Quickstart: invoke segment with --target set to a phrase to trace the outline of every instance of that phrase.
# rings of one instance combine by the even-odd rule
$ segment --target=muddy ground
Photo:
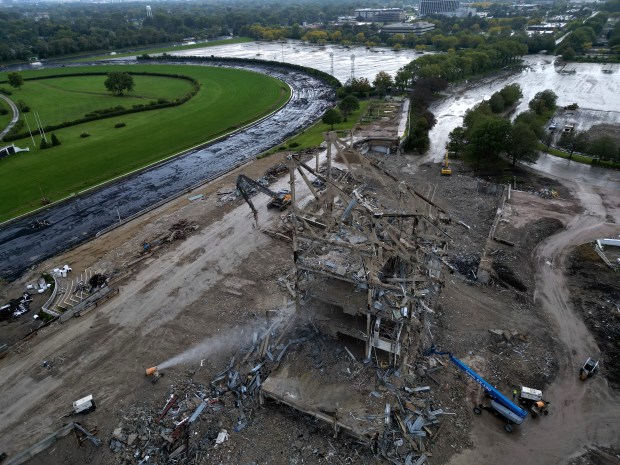
[[[601,365],[601,372],[609,381],[611,386],[616,390],[620,388],[620,366],[618,362],[620,355],[620,283],[620,274],[607,266],[594,251],[594,244],[583,244],[574,250],[569,258],[568,267],[568,279],[573,303],[596,340],[600,351],[600,357],[604,358],[605,363]],[[591,356],[598,359],[598,353]]]
[[[78,319],[46,328],[0,361],[2,380],[0,448],[13,455],[61,426],[73,400],[92,392],[100,407],[82,421],[97,426],[104,445],[98,451],[88,442],[77,448],[72,437],[64,438],[29,462],[35,464],[122,463],[123,458],[109,449],[113,429],[138,423],[140,415],[156,416],[172,391],[180,389],[189,379],[204,386],[218,373],[269,309],[285,307],[291,296],[277,280],[292,271],[291,245],[272,238],[253,228],[250,209],[239,200],[221,203],[222,193],[231,191],[239,171],[256,178],[285,157],[281,154],[256,162],[82,246],[36,267],[31,276],[66,262],[76,270],[91,267],[115,277],[120,295]],[[515,244],[511,246],[487,238],[497,213],[501,192],[455,162],[453,176],[441,178],[437,164],[417,165],[417,157],[405,155],[399,158],[380,158],[386,167],[451,213],[454,220],[445,227],[452,239],[447,259],[457,271],[445,274],[445,287],[435,306],[434,322],[422,335],[421,351],[432,346],[455,353],[506,394],[521,384],[545,390],[567,367],[565,337],[536,292],[545,250],[539,251],[540,244],[565,229],[583,208],[558,181],[520,173],[518,186],[528,191],[514,192],[502,212],[495,235]],[[231,433],[237,419],[231,399],[222,413],[201,417],[201,429],[209,438],[223,427],[231,432],[229,440],[215,449],[212,439],[199,463],[278,464],[309,463],[382,463],[366,447],[347,437],[333,438],[331,429],[316,420],[273,402],[253,411],[249,425],[239,433]],[[446,361],[429,378],[419,380],[431,387],[432,401],[457,415],[446,416],[441,435],[432,442],[430,463],[501,463],[481,437],[504,444],[503,423],[485,412],[481,418],[473,415],[471,407],[484,399],[476,386]],[[510,446],[526,452],[528,437],[536,436],[549,441],[569,413],[565,403],[551,399],[551,415],[525,423]],[[580,280],[568,279],[571,288],[591,312],[607,291],[598,285],[600,268],[580,261],[568,269]],[[144,376],[144,369],[162,362],[205,340],[212,342],[202,364],[194,360],[170,367],[157,385]],[[144,242],[150,242],[183,218],[199,226],[188,238],[168,244],[137,263]],[[533,463],[561,463],[575,452],[570,444],[550,449]],[[257,197],[261,228],[278,226],[282,213],[266,211],[266,198]],[[492,257],[491,284],[483,286],[474,281],[481,256]],[[28,281],[29,276],[1,289],[3,297],[15,294]],[[469,448],[483,452],[484,460],[466,458]],[[605,367],[601,374],[614,382],[614,372]],[[200,192],[206,197],[192,202],[186,198]],[[52,369],[42,368],[41,360],[52,360]],[[593,286],[578,285],[585,275]],[[416,363],[427,363],[420,352]],[[5,324],[0,333],[14,330]],[[618,336],[616,325],[609,334]]]

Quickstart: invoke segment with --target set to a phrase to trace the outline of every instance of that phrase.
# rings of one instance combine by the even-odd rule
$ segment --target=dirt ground
[[[458,271],[445,275],[445,286],[436,304],[432,325],[424,332],[421,350],[434,346],[454,353],[507,395],[520,385],[542,389],[552,406],[548,417],[529,420],[509,437],[503,431],[503,423],[486,412],[478,418],[470,408],[482,399],[480,389],[446,361],[427,380],[435,403],[456,414],[447,416],[441,435],[433,443],[429,463],[572,463],[617,463],[618,452],[609,448],[620,427],[620,406],[615,390],[618,373],[611,368],[618,338],[618,320],[606,320],[596,302],[607,298],[606,310],[619,301],[613,273],[601,283],[601,268],[581,246],[604,234],[618,233],[619,207],[614,194],[521,173],[519,188],[501,211],[495,236],[514,244],[509,245],[487,238],[498,213],[500,192],[455,162],[452,177],[440,177],[437,165],[418,165],[416,156],[377,157],[386,168],[452,213],[453,221],[445,227],[452,240],[447,261]],[[120,458],[109,449],[114,428],[136,422],[139,415],[158,415],[171,392],[189,381],[206,386],[263,320],[266,309],[286,309],[291,296],[278,279],[290,273],[293,266],[290,244],[262,234],[261,229],[277,226],[283,213],[266,210],[266,196],[253,199],[260,213],[260,229],[253,228],[251,211],[241,200],[221,203],[219,194],[231,191],[238,172],[256,178],[285,158],[283,153],[252,163],[76,249],[40,265],[27,276],[1,289],[2,297],[13,296],[33,276],[66,262],[76,271],[89,267],[113,276],[120,291],[117,297],[78,318],[44,328],[28,341],[17,344],[0,362],[0,449],[12,455],[61,427],[74,399],[93,393],[99,408],[82,420],[97,427],[104,446],[98,449],[86,441],[79,449],[71,437],[64,438],[28,462],[33,464],[138,463]],[[327,425],[284,406],[270,403],[253,411],[249,426],[234,434],[235,409],[202,418],[201,429],[209,437],[224,427],[231,433],[228,441],[216,448],[212,440],[201,463],[276,464],[321,463],[382,463],[366,447],[347,437],[335,438]],[[144,243],[151,241],[183,218],[199,226],[187,239],[174,242],[135,264]],[[209,350],[200,363],[193,359],[170,367],[157,385],[144,376],[145,368],[156,365],[206,340]],[[602,373],[585,384],[576,380],[579,363],[597,347],[592,331],[602,352]],[[490,257],[493,264],[490,285],[480,285],[475,279],[481,257]],[[186,197],[204,193],[204,199],[191,201]],[[581,307],[586,324],[572,310]],[[0,335],[15,329],[0,325]],[[286,187],[286,177],[276,183],[277,188]],[[53,361],[50,369],[43,368],[42,360]]]

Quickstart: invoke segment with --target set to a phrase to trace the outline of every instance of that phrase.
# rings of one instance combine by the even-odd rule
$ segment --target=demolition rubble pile
[[[367,446],[366,451],[397,465],[420,465],[426,462],[442,426],[442,417],[457,414],[437,400],[425,382],[444,364],[434,358],[421,357],[422,348],[431,346],[430,326],[436,300],[443,284],[442,267],[448,265],[444,257],[449,238],[441,226],[447,213],[404,182],[398,182],[333,133],[327,133],[327,168],[319,173],[295,155],[288,159],[292,204],[285,232],[292,240],[295,271],[284,281],[295,300],[294,314],[284,325],[276,322],[255,333],[251,346],[242,349],[207,387],[191,381],[177,384],[157,409],[145,408],[130,411],[114,433],[110,446],[127,463],[145,463],[173,463],[176,459],[198,464],[211,449],[251,423],[256,407],[273,400],[321,421],[337,436],[341,432]],[[219,412],[228,412],[229,425],[215,419]],[[314,199],[309,203],[300,195],[307,188]],[[341,169],[334,166],[336,162],[346,165]],[[299,174],[304,184],[295,181]]]
[[[209,463],[219,446],[254,422],[254,410],[278,395],[269,388],[262,388],[283,365],[295,371],[295,363],[321,384],[329,386],[339,378],[348,384],[347,395],[358,394],[364,403],[351,410],[345,403],[335,411],[323,410],[336,419],[332,425],[336,434],[343,425],[346,431],[367,446],[367,453],[380,456],[395,464],[420,465],[432,455],[431,449],[442,428],[442,416],[455,414],[445,410],[433,400],[431,386],[416,385],[417,375],[406,374],[404,370],[388,367],[383,368],[371,361],[358,360],[347,347],[341,347],[336,341],[310,325],[287,331],[291,324],[292,320],[285,324],[275,324],[256,332],[250,346],[242,349],[231,359],[227,367],[206,385],[191,378],[173,381],[168,395],[157,405],[135,405],[122,412],[122,418],[110,437],[109,446],[118,463],[135,464],[154,463]],[[361,426],[356,429],[349,429],[350,420]],[[432,379],[432,369],[424,370],[426,376]],[[157,382],[163,374],[156,373],[152,381]],[[316,412],[304,412],[319,418]],[[433,358],[429,365],[437,365]]]
[[[420,347],[430,345],[430,337],[426,334],[435,301],[442,286],[442,267],[447,264],[444,257],[449,238],[442,227],[442,221],[449,218],[445,212],[406,183],[398,181],[359,153],[349,141],[338,138],[335,132],[326,134],[327,150],[326,170],[318,172],[296,155],[288,159],[292,201],[291,227],[295,270],[294,285],[297,313],[321,334],[340,340],[352,341],[354,349],[344,346],[334,353],[343,355],[351,366],[342,367],[342,360],[332,363],[332,369],[325,368],[326,361],[317,347],[307,356],[314,361],[309,367],[298,358],[286,364],[286,368],[277,367],[263,383],[262,394],[332,425],[336,435],[341,431],[368,444],[371,450],[394,463],[423,463],[428,456],[422,438],[433,434],[430,428],[438,424],[442,410],[426,399],[414,396],[431,388],[415,386],[416,375],[411,371]],[[308,204],[296,191],[298,173],[303,182],[298,190],[307,189],[314,199]],[[344,164],[346,170],[335,169],[335,162]],[[359,387],[353,396],[350,388],[352,383]]]

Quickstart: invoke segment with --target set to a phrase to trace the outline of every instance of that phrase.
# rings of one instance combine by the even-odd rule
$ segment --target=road
[[[0,141],[7,134],[16,123],[19,117],[19,110],[12,100],[3,94],[0,93],[0,98],[4,100],[11,108],[13,116],[7,127],[0,132]]]
[[[292,97],[287,105],[269,117],[228,137],[93,192],[65,202],[5,226],[0,231],[0,276],[9,278],[17,276],[34,264],[92,238],[99,231],[117,222],[119,217],[125,218],[206,179],[211,179],[251,159],[295,134],[316,121],[333,102],[333,92],[330,87],[321,81],[297,71],[252,65],[243,68],[271,75],[287,83],[292,88]],[[51,222],[51,226],[34,230],[30,225],[38,220]]]

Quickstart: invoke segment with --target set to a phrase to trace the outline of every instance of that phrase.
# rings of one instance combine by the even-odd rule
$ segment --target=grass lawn
[[[16,90],[11,97],[14,101],[22,100],[30,107],[31,111],[36,111],[43,125],[53,125],[82,118],[89,112],[119,105],[129,109],[134,105],[145,105],[160,98],[172,100],[182,97],[192,89],[192,83],[186,80],[172,77],[146,76],[133,76],[134,82],[134,91],[123,96],[115,97],[105,90],[104,83],[108,76],[88,76],[60,77],[52,79],[25,81],[24,85],[20,90]],[[34,126],[34,116],[26,114],[30,124]]]
[[[572,158],[569,157],[569,153],[558,149],[552,148],[548,148],[545,144],[539,143],[539,150],[564,159],[570,159],[576,162],[591,165],[592,163],[592,157],[589,157],[577,154],[573,154]]]
[[[241,70],[195,66],[157,65],[122,66],[125,71],[148,71],[191,76],[201,82],[201,89],[192,99],[180,106],[131,114],[120,117],[108,118],[54,131],[62,145],[43,150],[39,149],[40,137],[35,136],[36,148],[28,137],[14,142],[20,148],[30,147],[30,152],[8,157],[0,161],[0,173],[4,181],[0,184],[0,221],[40,207],[41,190],[52,202],[128,172],[137,169],[214,138],[262,117],[283,105],[290,95],[290,90],[284,83],[268,76]],[[115,70],[114,65],[105,67],[69,68],[23,72],[25,78],[36,74],[56,74]],[[61,106],[68,96],[63,89],[51,89],[46,97],[48,105]],[[102,107],[107,108],[122,104],[126,98],[108,95]],[[113,127],[119,120],[127,125],[122,128]],[[76,93],[69,98],[80,99],[82,94]],[[86,138],[79,137],[82,131],[91,135]],[[94,93],[99,93],[101,84],[97,84]],[[24,89],[33,82],[26,81]],[[0,80],[7,77],[0,73]],[[163,90],[161,97],[168,97]],[[56,80],[47,80],[50,85]],[[136,93],[140,92],[136,84]]]
[[[298,135],[288,140],[281,146],[266,153],[270,154],[280,150],[284,147],[291,150],[297,151],[312,147],[318,147],[324,140],[322,133],[332,130],[331,126],[324,124],[321,120]],[[360,108],[349,115],[346,122],[342,122],[333,126],[333,130],[351,130],[365,113],[366,109],[370,103],[370,100],[360,100]],[[299,144],[297,147],[293,144]],[[290,147],[292,143],[294,147]]]

